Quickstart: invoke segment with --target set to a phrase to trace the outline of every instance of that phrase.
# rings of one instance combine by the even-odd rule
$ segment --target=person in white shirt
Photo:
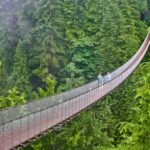
[[[107,80],[108,82],[111,81],[111,75],[108,71],[107,76]]]
[[[98,86],[100,86],[102,84],[103,80],[103,78],[101,74],[99,73],[97,78],[98,82]]]

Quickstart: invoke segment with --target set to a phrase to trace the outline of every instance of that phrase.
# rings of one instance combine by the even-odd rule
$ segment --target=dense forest
[[[104,75],[107,71],[112,71],[123,64],[134,55],[140,46],[147,33],[148,26],[150,25],[150,0],[80,0],[4,0],[0,0],[0,109],[21,104],[37,99],[59,93],[78,86],[82,85],[95,79],[99,72]],[[87,111],[83,112],[71,122],[39,139],[22,149],[25,150],[105,150],[114,149],[124,150],[128,149],[137,150],[149,150],[150,144],[150,71],[150,61],[148,52],[142,63],[130,78],[122,85],[108,96]]]

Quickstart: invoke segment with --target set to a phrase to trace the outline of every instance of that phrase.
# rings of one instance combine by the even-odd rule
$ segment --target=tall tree
[[[4,66],[5,68],[4,63],[3,61],[0,61],[0,95],[4,95],[6,92],[7,80],[7,76],[5,72],[5,70]],[[2,60],[2,59],[1,58],[1,60]]]
[[[10,79],[10,83],[12,86],[16,86],[19,90],[19,91],[29,93],[30,91],[30,85],[29,76],[29,72],[27,64],[27,59],[24,47],[23,46],[21,41],[19,41],[14,58],[13,69],[12,75]]]

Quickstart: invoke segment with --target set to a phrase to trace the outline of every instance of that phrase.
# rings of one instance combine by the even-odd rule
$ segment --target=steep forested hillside
[[[150,21],[150,0],[82,0],[6,0],[0,0],[0,108],[22,104],[33,99],[48,96],[78,86],[95,79],[100,71],[103,75],[108,71],[114,70],[128,60],[137,50],[141,44],[147,32],[147,28]],[[83,113],[78,117],[60,129],[51,133],[25,148],[25,149],[48,150],[82,150],[127,149],[127,148],[148,150],[149,146],[150,135],[149,122],[150,118],[149,113],[149,83],[150,78],[148,69],[150,62],[148,56],[138,69],[135,74],[118,89],[108,96],[94,107]]]

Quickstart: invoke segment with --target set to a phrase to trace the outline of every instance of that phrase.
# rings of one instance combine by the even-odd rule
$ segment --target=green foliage
[[[45,84],[45,85],[44,89],[40,88],[38,88],[38,92],[37,92],[39,97],[41,98],[50,96],[54,94],[55,82],[54,78],[51,76],[48,77],[44,80]]]
[[[14,89],[13,87],[10,91],[9,89],[7,96],[3,97],[5,96],[0,96],[0,108],[12,107],[17,105],[24,104],[26,102],[25,99],[25,93],[19,93],[19,92],[15,86]]]
[[[26,53],[25,55],[23,44],[22,46],[21,41],[19,41],[19,43],[16,49],[16,52],[14,57],[14,61],[12,75],[10,79],[10,84],[13,83],[13,87],[15,85],[19,90],[19,91],[28,93],[29,91],[27,90],[30,90],[29,83],[30,85],[29,80],[29,72],[27,66],[27,60]]]
[[[134,150],[138,150],[136,149],[143,150],[141,149],[148,150],[150,146],[149,140],[150,142],[150,107],[149,103],[150,99],[150,85],[149,87],[150,79],[150,75],[149,71],[150,67],[150,62],[147,62],[141,66],[141,73],[145,75],[139,78],[138,87],[136,90],[136,94],[135,98],[137,102],[132,107],[129,114],[130,122],[126,122],[122,123],[120,130],[121,133],[124,139],[123,141],[123,145],[124,149],[131,148]]]
[[[59,0],[55,1],[41,0],[37,2],[27,0],[27,1],[20,0],[7,2],[3,0],[1,1],[0,18],[1,18],[0,29],[1,33],[0,38],[0,54],[4,57],[5,71],[9,79],[10,79],[6,89],[12,88],[13,86],[17,86],[20,91],[26,91],[28,100],[32,98],[32,93],[36,92],[38,88],[43,88],[44,80],[51,74],[55,77],[58,82],[58,91],[65,90],[80,85],[93,79],[99,72],[104,73],[113,70],[128,60],[137,49],[142,38],[144,38],[146,31],[146,24],[139,20],[140,12],[144,7],[146,3],[140,0],[126,1],[122,1],[118,0],[113,2],[109,0],[104,1],[100,0],[91,1],[91,0],[86,1],[72,0],[63,1]]]
[[[5,94],[6,83],[7,83],[6,79],[7,79],[4,69],[4,64],[1,60],[0,63],[0,95],[4,94],[3,95]]]
[[[109,0],[103,1],[96,0],[94,3],[90,0],[86,2],[84,1],[81,2],[77,1],[65,1],[63,4],[63,9],[65,13],[65,21],[64,23],[66,28],[65,35],[65,40],[69,43],[66,51],[66,55],[68,59],[68,63],[65,65],[65,69],[62,69],[61,78],[63,74],[63,80],[60,81],[67,84],[65,78],[70,78],[71,74],[66,72],[68,69],[68,65],[73,64],[76,69],[81,71],[75,73],[75,78],[81,77],[80,72],[85,79],[85,81],[90,80],[100,72],[104,73],[108,71],[113,70],[118,67],[130,58],[139,47],[140,39],[146,35],[142,34],[145,32],[146,24],[138,20],[140,6],[135,7],[134,2],[130,2],[124,1],[120,2],[110,2]],[[125,23],[128,22],[128,25]],[[109,60],[105,59],[108,58]]]
[[[65,70],[65,72],[61,72],[60,75],[63,76],[65,75],[69,77],[66,78],[65,81],[65,83],[60,85],[58,91],[64,91],[68,89],[71,89],[73,87],[77,87],[84,84],[85,83],[85,79],[82,75],[82,70],[81,70],[77,68],[76,67],[74,63],[69,63],[64,70]],[[69,76],[67,75],[71,75]]]

